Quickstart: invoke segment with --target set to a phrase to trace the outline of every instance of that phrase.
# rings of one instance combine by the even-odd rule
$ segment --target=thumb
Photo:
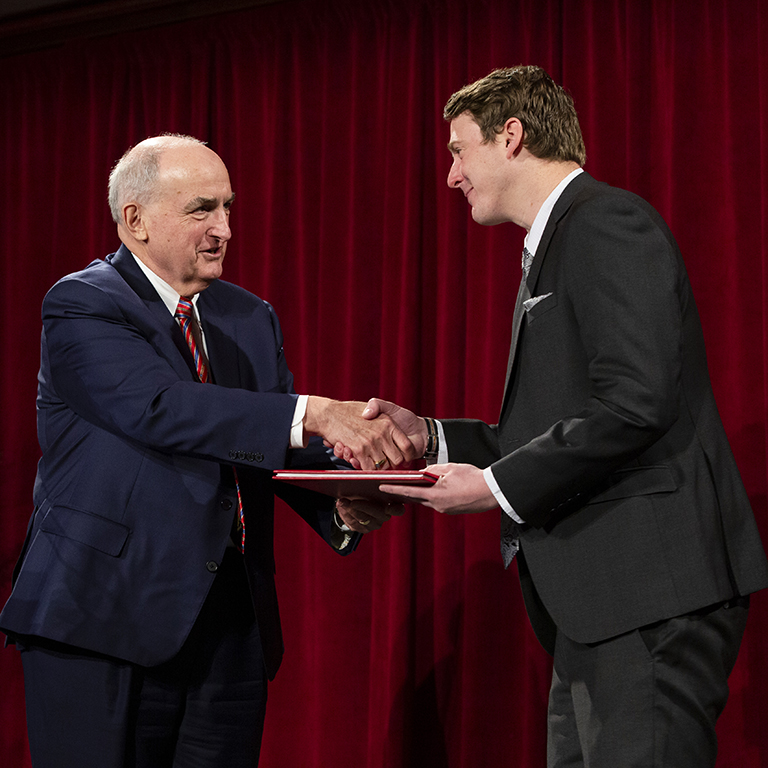
[[[368,402],[362,413],[362,417],[366,419],[375,419],[382,413],[386,413],[386,402],[377,398],[371,398]]]

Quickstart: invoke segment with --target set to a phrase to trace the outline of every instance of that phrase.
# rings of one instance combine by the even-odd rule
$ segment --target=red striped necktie
[[[181,296],[176,309],[175,316],[179,323],[186,341],[193,356],[199,380],[203,383],[207,383],[209,379],[209,373],[203,351],[198,346],[199,334],[199,330],[196,319],[194,315],[192,299]]]
[[[180,295],[175,315],[179,323],[185,339],[193,356],[197,374],[199,381],[206,384],[209,380],[209,369],[202,346],[202,340],[199,327],[194,315],[192,299]],[[240,534],[240,549],[244,552],[245,540],[245,525],[243,507],[236,467],[233,467],[238,500],[238,527]]]

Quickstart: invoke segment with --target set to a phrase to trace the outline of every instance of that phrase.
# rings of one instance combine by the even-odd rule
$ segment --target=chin
[[[211,265],[209,269],[205,270],[203,273],[198,275],[198,279],[206,284],[209,284],[220,278],[223,272],[223,268],[220,263],[216,265]]]
[[[472,217],[475,222],[481,225],[488,226],[499,223],[486,214],[480,212],[473,208],[472,211]]]

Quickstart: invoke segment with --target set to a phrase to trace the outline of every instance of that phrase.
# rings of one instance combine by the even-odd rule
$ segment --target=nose
[[[229,209],[219,208],[212,214],[208,234],[218,239],[223,242],[228,241],[231,237],[231,231],[229,225]]]
[[[455,156],[448,174],[447,181],[448,186],[452,188],[458,188],[463,180],[463,175],[459,169],[459,158]]]

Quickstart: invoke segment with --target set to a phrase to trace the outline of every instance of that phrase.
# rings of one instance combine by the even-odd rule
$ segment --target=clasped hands
[[[356,401],[338,401],[311,395],[308,399],[303,429],[309,434],[322,436],[327,446],[334,447],[336,455],[348,461],[358,469],[369,470],[392,469],[423,457],[426,445],[426,436],[422,437],[418,431],[408,434],[408,429],[414,426],[394,412],[370,411],[372,400],[367,404]],[[412,413],[413,421],[418,419]]]
[[[341,458],[345,454],[355,458],[350,462],[356,469],[371,470],[390,469],[411,462],[423,455],[424,448],[414,443],[391,418],[386,415],[375,420],[364,418],[362,414],[367,404],[356,401],[339,401],[311,395],[308,399],[303,429],[309,434],[322,436],[327,447],[336,447],[335,454]],[[400,500],[393,498],[391,503],[373,501],[364,499],[337,499],[336,510],[342,523],[356,533],[366,533],[380,528],[390,517],[404,514],[404,506]]]
[[[391,469],[423,457],[426,450],[428,433],[425,420],[407,409],[374,397],[366,403],[329,401],[324,398],[309,397],[305,427],[310,433],[322,435],[326,444],[334,449],[334,454],[360,469]],[[383,513],[373,514],[374,507],[381,511],[381,505],[357,500],[350,506],[337,506],[338,514],[351,529],[361,532],[379,527],[393,514],[403,514],[402,501],[419,503],[446,514],[474,513],[496,508],[497,502],[484,479],[482,470],[469,464],[448,464],[429,466],[429,473],[441,476],[432,487],[423,487],[382,484],[379,489],[393,495],[393,505],[387,505]],[[321,414],[319,423],[315,420],[316,406]]]

